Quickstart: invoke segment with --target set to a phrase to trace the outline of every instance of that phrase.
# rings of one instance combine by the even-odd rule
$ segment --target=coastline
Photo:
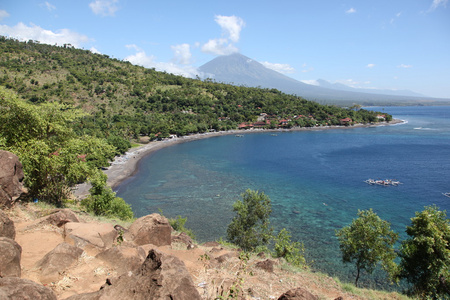
[[[161,141],[153,141],[131,149],[123,155],[115,157],[114,161],[111,164],[104,172],[108,177],[107,184],[113,189],[128,178],[134,175],[138,170],[138,162],[143,158],[160,149],[181,143],[188,142],[213,137],[245,133],[278,132],[307,131],[338,129],[347,129],[384,126],[406,123],[404,120],[394,119],[390,123],[384,122],[373,124],[357,124],[350,126],[331,126],[309,127],[299,127],[287,129],[261,129],[237,130],[203,133],[190,135],[177,138],[168,139]],[[83,183],[76,186],[73,191],[73,195],[78,199],[81,199],[85,197],[89,194],[90,184],[86,183]]]

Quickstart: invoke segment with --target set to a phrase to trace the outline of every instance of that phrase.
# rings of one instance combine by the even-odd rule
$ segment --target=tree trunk
[[[357,266],[357,273],[355,281],[355,287],[357,287],[358,280],[360,276],[360,268],[361,267]]]

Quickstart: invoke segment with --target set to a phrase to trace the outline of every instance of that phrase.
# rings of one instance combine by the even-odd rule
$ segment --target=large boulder
[[[192,300],[201,299],[200,295],[197,290],[190,275],[183,262],[174,256],[164,255],[156,250],[150,250],[148,255],[145,261],[140,268],[135,273],[129,272],[114,279],[108,279],[107,282],[100,291],[92,293],[76,295],[70,297],[65,300],[104,300],[102,299],[115,300],[131,299],[138,300],[165,300],[169,299],[186,300]]]
[[[96,255],[96,259],[97,258],[103,261],[108,265],[116,269],[119,274],[125,273],[139,268],[146,259],[146,253],[142,247],[117,246],[108,249]]]
[[[5,237],[0,237],[0,277],[21,277],[21,267],[20,265],[22,249],[20,245],[12,239]]]
[[[40,279],[41,283],[46,284],[60,280],[59,279],[59,275],[75,263],[82,254],[83,250],[77,247],[70,245],[66,243],[61,243],[51,251],[45,255],[42,259],[37,262],[36,265],[40,270]]]
[[[8,151],[0,150],[0,207],[6,207],[10,208],[23,192],[23,182],[24,174],[22,165],[16,155]]]
[[[44,222],[50,224],[52,224],[56,226],[61,227],[65,224],[69,222],[76,222],[74,223],[80,222],[80,221],[76,214],[71,210],[66,208],[67,209],[60,209],[46,217],[43,221]]]
[[[78,247],[84,249],[91,247],[103,249],[106,248],[110,248],[113,244],[118,234],[117,232],[111,224],[87,223],[83,223],[69,222],[64,225],[65,233],[65,241]]]
[[[0,237],[6,237],[14,240],[16,235],[15,230],[14,222],[10,219],[9,218],[4,212],[0,210]]]
[[[36,300],[55,300],[57,299],[55,295],[52,290],[44,286],[27,279],[15,278],[0,278],[0,299],[23,300],[23,299]]]
[[[300,288],[295,288],[288,291],[282,294],[278,299],[279,300],[315,300],[319,299],[318,297],[312,294],[308,291],[304,289],[299,287]]]
[[[156,246],[160,246],[171,245],[171,236],[172,228],[167,219],[159,214],[152,214],[140,218],[135,221],[129,228],[128,232],[124,235],[127,240],[131,240],[137,245],[142,245],[151,244]]]

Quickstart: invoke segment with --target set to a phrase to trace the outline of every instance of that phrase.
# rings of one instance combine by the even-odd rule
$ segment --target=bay
[[[426,206],[436,204],[440,209],[450,211],[450,199],[441,194],[450,191],[450,106],[431,107],[373,107],[368,109],[390,113],[395,118],[405,120],[403,124],[362,128],[279,132],[243,133],[243,138],[231,135],[211,138],[178,144],[157,151],[142,160],[137,173],[118,187],[117,194],[131,204],[136,217],[156,212],[161,209],[165,216],[172,217],[179,215],[189,217],[186,226],[192,229],[200,242],[226,237],[226,228],[233,216],[232,205],[246,189],[261,190],[271,198],[273,210],[271,220],[276,229],[286,228],[292,233],[293,239],[304,243],[308,260],[313,268],[350,281],[354,278],[354,267],[342,264],[335,231],[350,223],[359,210],[372,208],[381,218],[390,222],[393,229],[401,235],[401,239],[406,238],[405,229],[416,211],[421,211]],[[369,185],[364,182],[367,178],[399,180],[402,184],[398,186],[383,186]],[[381,274],[365,279],[364,285],[373,287],[384,286],[385,280]]]

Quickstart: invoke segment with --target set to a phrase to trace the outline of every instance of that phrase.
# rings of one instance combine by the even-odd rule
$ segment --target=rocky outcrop
[[[22,249],[20,245],[12,239],[5,237],[0,237],[0,277],[21,277],[21,267],[20,265]]]
[[[14,223],[4,212],[0,210],[0,237],[6,237],[14,240],[15,238],[16,233],[15,230]]]
[[[77,223],[81,221],[79,219],[77,216],[72,210],[68,209],[61,209],[44,218],[44,222],[50,224],[52,224],[58,227],[62,227],[65,224],[69,222],[73,222]]]
[[[51,251],[44,256],[41,260],[36,263],[36,266],[41,270],[40,279],[41,283],[46,284],[53,282],[58,281],[60,274],[76,262],[83,252],[83,250],[79,248],[73,246],[66,243],[61,243]]]
[[[281,295],[278,299],[279,300],[315,300],[319,299],[318,297],[312,294],[308,291],[302,288],[296,288],[288,291]]]
[[[87,294],[82,294],[69,297],[67,300],[95,300],[100,299],[121,300],[126,299],[145,300],[164,300],[169,299],[190,300],[201,299],[192,279],[183,262],[174,256],[164,255],[156,250],[150,250],[146,259],[140,268],[134,273],[130,272],[126,273],[115,279],[108,279],[107,282],[100,291]]]
[[[186,234],[186,233],[183,232],[178,235],[174,236],[172,236],[172,243],[176,243],[185,244],[187,249],[191,249],[195,248],[195,246],[194,242],[191,237]]]
[[[0,299],[6,299],[17,300],[21,299],[44,300],[55,300],[57,299],[55,295],[52,290],[42,285],[36,283],[30,280],[17,278],[0,278]]]
[[[64,225],[65,233],[65,241],[78,247],[84,249],[87,247],[91,247],[103,249],[110,248],[113,244],[118,234],[117,232],[111,224],[83,223],[69,222]]]
[[[266,260],[258,262],[257,262],[255,266],[260,269],[265,270],[267,272],[272,273],[274,272],[274,268],[275,262],[273,260],[267,259]]]
[[[137,245],[142,245],[151,244],[156,246],[160,246],[171,245],[171,234],[172,228],[166,218],[158,214],[151,214],[138,219],[130,226],[128,231],[125,235],[125,239],[133,241]]]
[[[22,183],[24,176],[23,168],[17,156],[11,152],[0,150],[0,207],[12,207],[15,201],[20,197],[23,192],[23,183]]]
[[[115,246],[100,253],[95,257],[103,261],[108,265],[117,269],[117,272],[120,274],[125,273],[132,270],[138,269],[146,259],[146,254],[143,248],[139,247]]]

